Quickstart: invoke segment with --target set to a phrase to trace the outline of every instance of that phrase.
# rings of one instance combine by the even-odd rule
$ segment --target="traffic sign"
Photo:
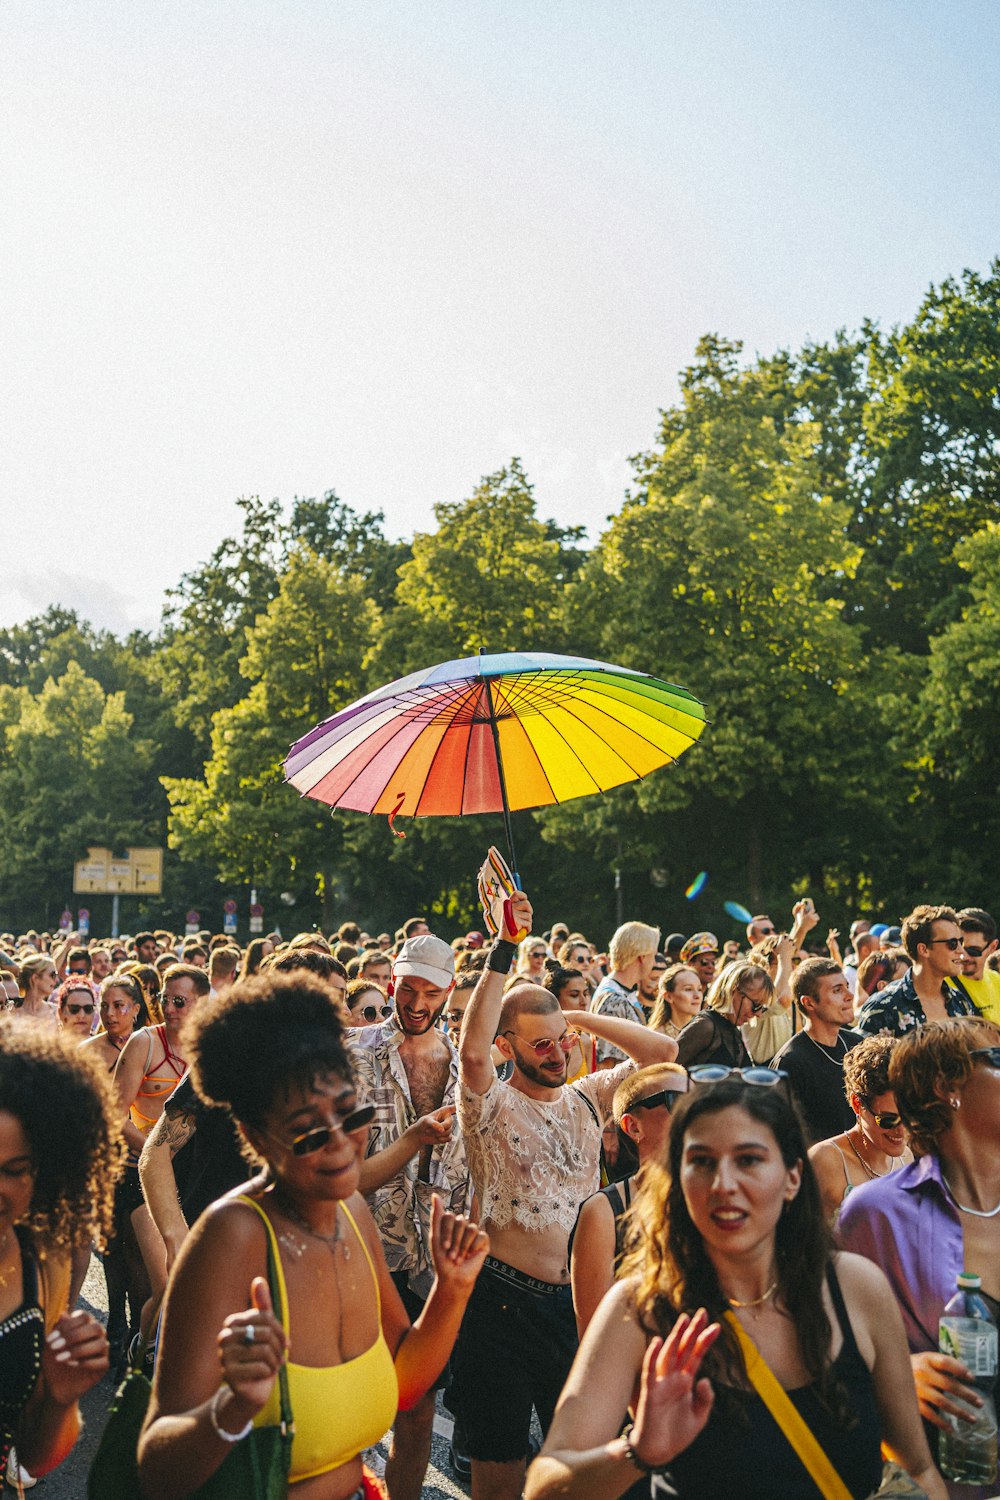
[[[249,930],[251,934],[260,934],[263,930],[263,919],[264,909],[261,904],[254,902],[250,907],[250,911]]]
[[[223,909],[225,913],[230,914],[237,912],[237,903],[234,899],[230,898],[224,902]]]
[[[89,935],[90,919],[90,911],[86,908],[79,908],[78,915],[77,930],[81,938],[85,938]]]
[[[186,920],[185,935],[194,935],[198,933],[200,929],[200,913],[195,910],[190,910],[186,916]]]

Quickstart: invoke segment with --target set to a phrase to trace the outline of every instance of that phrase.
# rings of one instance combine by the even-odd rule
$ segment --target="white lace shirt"
[[[459,1092],[458,1115],[482,1220],[502,1228],[514,1223],[539,1233],[556,1224],[569,1235],[575,1224],[580,1203],[600,1187],[600,1154],[602,1126],[610,1113],[615,1088],[636,1066],[630,1059],[612,1069],[593,1073],[555,1092],[553,1100],[536,1100],[496,1079],[485,1094],[476,1094],[464,1082]]]

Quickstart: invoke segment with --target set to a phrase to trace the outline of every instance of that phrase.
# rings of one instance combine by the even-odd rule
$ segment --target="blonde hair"
[[[705,996],[704,1007],[718,1012],[731,1018],[735,1008],[733,996],[747,985],[764,988],[767,1005],[773,1000],[774,984],[767,970],[759,965],[744,961],[736,961],[727,967],[716,977]]]
[[[625,969],[645,954],[654,953],[658,950],[660,938],[660,929],[640,922],[628,922],[619,927],[611,938],[608,952],[611,970]]]

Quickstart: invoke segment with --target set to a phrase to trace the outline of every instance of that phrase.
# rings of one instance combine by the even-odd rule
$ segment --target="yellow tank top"
[[[332,1367],[304,1366],[287,1361],[287,1374],[294,1432],[289,1480],[294,1483],[337,1468],[375,1444],[392,1425],[398,1410],[398,1386],[393,1360],[382,1330],[378,1281],[367,1246],[346,1205],[341,1205],[371,1270],[375,1286],[378,1332],[375,1342],[358,1357]],[[291,1333],[287,1295],[279,1248],[269,1217],[254,1199],[241,1194],[238,1201],[251,1205],[263,1220],[270,1240],[279,1282],[281,1320],[291,1348]],[[281,1418],[279,1390],[277,1380],[267,1403],[254,1419],[254,1427],[280,1425]]]

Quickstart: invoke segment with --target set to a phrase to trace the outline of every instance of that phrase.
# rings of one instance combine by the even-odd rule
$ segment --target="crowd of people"
[[[375,936],[346,921],[336,933],[252,939],[146,930],[115,942],[36,932],[0,934],[0,1453],[8,1483],[28,1489],[70,1453],[80,1428],[79,1400],[109,1372],[147,1371],[153,1386],[130,1461],[146,1500],[293,1491],[302,1500],[419,1500],[439,1400],[454,1417],[449,1463],[476,1500],[730,1499],[811,1500],[815,1496],[992,1496],[998,1488],[943,1479],[937,1436],[971,1420],[984,1401],[974,1370],[938,1348],[937,1324],[961,1271],[977,1274],[992,1318],[1000,1313],[1000,951],[994,919],[983,909],[919,905],[896,926],[858,919],[842,952],[836,930],[819,944],[814,903],[797,901],[785,928],[761,913],[739,941],[624,922],[604,949],[560,922],[538,933],[529,896],[514,894],[500,936],[440,934],[423,916]],[[78,1304],[94,1252],[107,1282],[107,1326]]]

